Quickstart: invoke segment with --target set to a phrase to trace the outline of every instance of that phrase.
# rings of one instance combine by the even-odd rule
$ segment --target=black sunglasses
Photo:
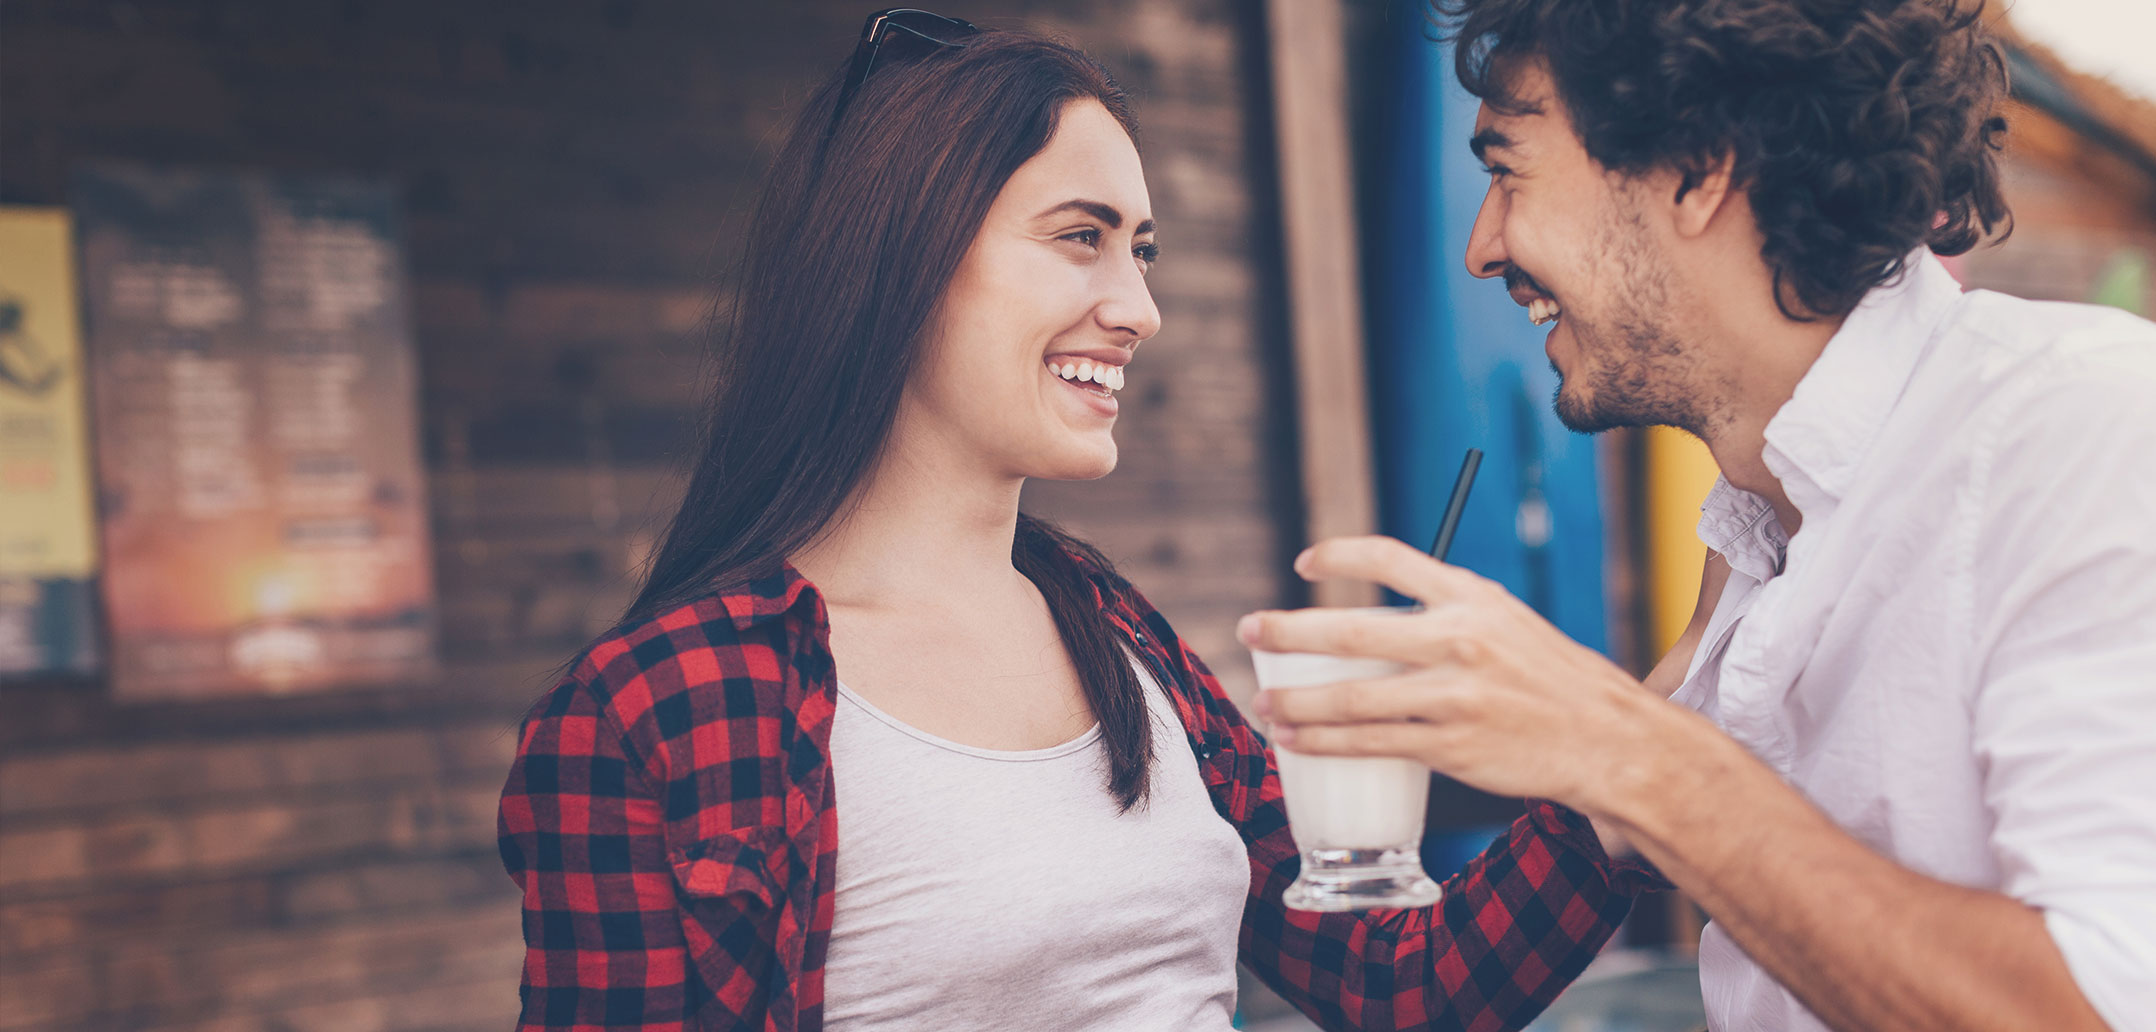
[[[824,139],[827,145],[855,94],[878,64],[879,56],[885,65],[903,55],[902,43],[918,47],[921,41],[930,46],[918,48],[918,53],[932,53],[938,48],[958,48],[966,45],[963,40],[982,31],[972,23],[915,9],[890,9],[872,13],[868,16],[854,54],[850,71],[837,101]],[[888,43],[891,51],[887,57],[884,52]]]

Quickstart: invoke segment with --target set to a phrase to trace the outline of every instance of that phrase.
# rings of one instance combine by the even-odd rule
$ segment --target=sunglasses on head
[[[854,96],[874,69],[910,56],[915,57],[941,49],[964,47],[966,38],[982,31],[972,23],[916,9],[889,9],[875,12],[868,16],[854,54],[851,67],[836,104],[825,138],[827,144]]]

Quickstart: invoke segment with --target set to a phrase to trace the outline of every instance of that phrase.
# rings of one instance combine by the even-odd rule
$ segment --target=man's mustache
[[[1515,265],[1508,263],[1502,273],[1503,280],[1508,291],[1515,291],[1524,286],[1537,294],[1547,297],[1552,295],[1545,289],[1529,274]]]

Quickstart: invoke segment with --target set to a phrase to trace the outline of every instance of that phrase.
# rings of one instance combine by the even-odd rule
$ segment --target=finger
[[[1413,662],[1431,651],[1431,643],[1439,632],[1421,613],[1376,609],[1306,609],[1297,611],[1252,613],[1238,624],[1238,637],[1249,648],[1270,652],[1312,653]]]
[[[1430,747],[1437,733],[1434,725],[1409,723],[1371,723],[1351,725],[1310,725],[1276,728],[1273,739],[1276,746],[1304,755],[1387,756],[1415,759]]]
[[[1378,583],[1430,606],[1459,597],[1474,581],[1472,573],[1448,565],[1397,539],[1379,535],[1330,539],[1314,545],[1296,558],[1295,571],[1307,580],[1356,580]]]
[[[1407,721],[1438,722],[1458,715],[1458,702],[1441,675],[1425,670],[1394,677],[1352,681],[1320,686],[1267,689],[1259,693],[1255,706],[1261,716],[1281,725],[1348,724]]]

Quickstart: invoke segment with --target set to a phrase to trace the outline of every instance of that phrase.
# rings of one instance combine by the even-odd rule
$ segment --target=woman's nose
[[[1117,275],[1099,310],[1100,321],[1109,329],[1130,334],[1134,340],[1145,340],[1157,334],[1161,323],[1161,317],[1144,276],[1134,268],[1130,273]]]

